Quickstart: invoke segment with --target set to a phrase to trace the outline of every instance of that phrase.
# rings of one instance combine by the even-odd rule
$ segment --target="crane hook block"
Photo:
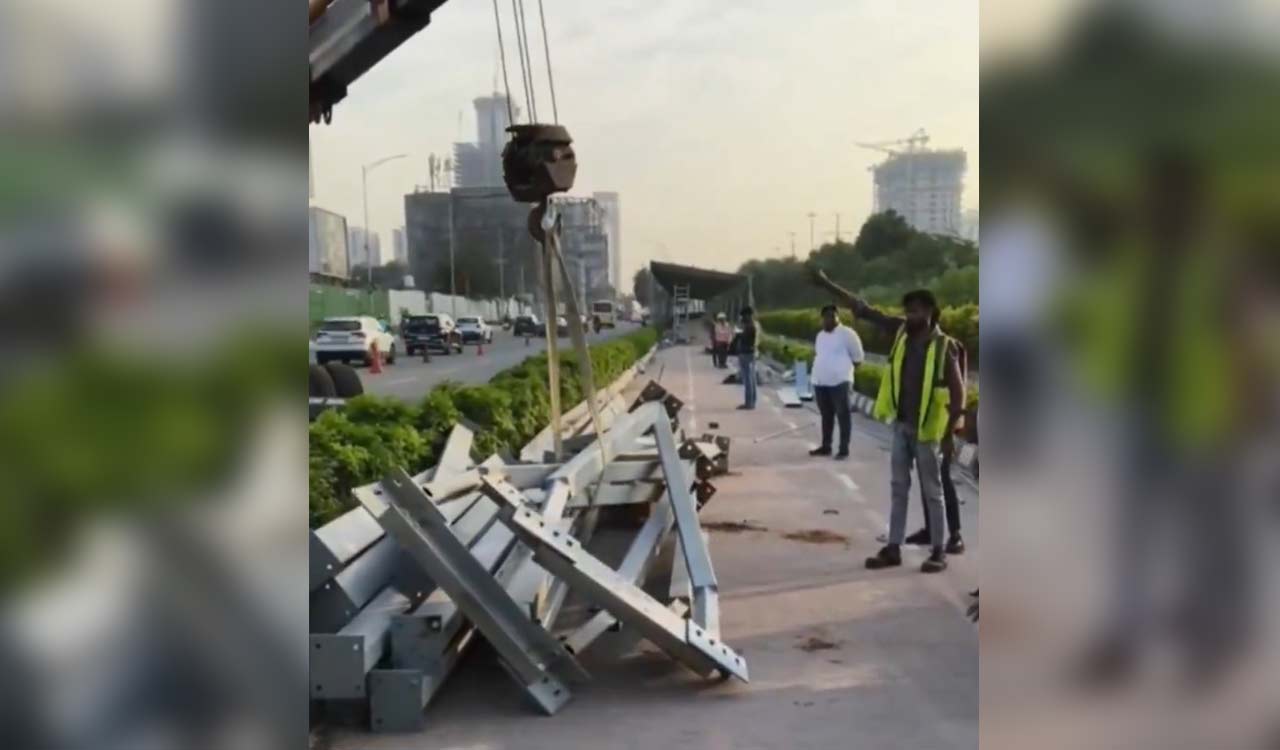
[[[555,192],[566,192],[573,187],[577,166],[571,138],[566,128],[560,125],[538,124],[511,125],[507,130],[513,136],[504,148],[502,155],[504,181],[515,202],[539,203]]]

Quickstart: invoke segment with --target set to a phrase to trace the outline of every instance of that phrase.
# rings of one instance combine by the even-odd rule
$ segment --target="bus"
[[[593,326],[597,331],[604,327],[611,328],[616,327],[617,321],[616,305],[611,300],[599,300],[592,303],[591,309]]]

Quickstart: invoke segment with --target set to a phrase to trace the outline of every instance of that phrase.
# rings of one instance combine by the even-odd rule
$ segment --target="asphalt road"
[[[400,353],[394,365],[383,365],[383,374],[373,375],[361,365],[357,369],[366,392],[379,395],[396,397],[406,401],[417,401],[433,387],[445,381],[452,381],[467,384],[483,384],[499,372],[515,365],[528,357],[544,351],[546,342],[540,338],[529,339],[527,346],[524,337],[514,337],[510,332],[496,329],[493,343],[485,346],[483,356],[479,355],[475,344],[467,345],[462,354],[443,355],[432,352],[430,363],[424,363],[420,356],[410,358],[403,354],[403,341],[396,344]],[[600,334],[588,334],[589,344],[603,341],[637,330],[638,325],[622,323],[618,328],[602,330]],[[562,349],[572,348],[571,339],[563,336],[559,341]]]

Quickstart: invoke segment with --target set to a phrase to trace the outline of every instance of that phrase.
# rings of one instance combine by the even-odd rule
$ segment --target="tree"
[[[646,266],[639,269],[633,276],[632,291],[634,298],[646,307],[652,307],[652,302],[649,298],[651,275],[650,269]]]

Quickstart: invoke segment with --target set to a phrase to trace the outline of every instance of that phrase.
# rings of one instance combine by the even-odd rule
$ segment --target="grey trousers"
[[[893,426],[893,436],[891,454],[891,509],[888,542],[899,546],[904,541],[911,485],[911,472],[914,464],[920,479],[922,495],[926,510],[932,546],[937,549],[943,546],[944,530],[944,509],[941,479],[941,451],[939,442],[925,443],[918,440],[913,426],[896,421]]]

